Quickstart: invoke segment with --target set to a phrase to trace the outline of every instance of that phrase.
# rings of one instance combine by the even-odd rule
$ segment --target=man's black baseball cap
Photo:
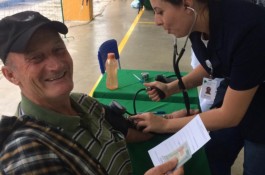
[[[48,26],[52,28],[58,32],[62,34],[67,34],[68,30],[68,29],[64,23],[57,21],[52,21],[45,17],[39,13],[34,11],[25,11],[23,12],[17,13],[11,16],[8,16],[0,20],[0,57],[4,64],[9,51],[10,52],[23,53],[25,50],[29,40],[35,31],[39,28],[43,26]]]

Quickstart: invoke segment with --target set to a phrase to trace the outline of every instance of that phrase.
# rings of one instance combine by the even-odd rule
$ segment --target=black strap
[[[186,109],[187,113],[187,115],[190,115],[190,103],[188,93],[184,84],[182,80],[182,77],[180,73],[179,66],[179,62],[185,51],[185,48],[182,48],[182,49],[178,55],[178,58],[176,58],[177,54],[177,46],[175,43],[174,47],[173,64],[174,70],[177,77],[179,81],[178,83],[179,87],[182,91],[183,96]]]

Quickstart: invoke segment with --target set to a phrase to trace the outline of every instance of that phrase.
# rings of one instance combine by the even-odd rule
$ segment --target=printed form
[[[191,158],[192,154],[193,154],[198,150],[206,143],[210,140],[210,137],[199,115],[196,115],[189,123],[176,133],[155,147],[149,150],[148,152],[154,165],[156,166],[161,164],[167,161],[175,155],[178,159],[180,164],[184,164],[187,160]]]

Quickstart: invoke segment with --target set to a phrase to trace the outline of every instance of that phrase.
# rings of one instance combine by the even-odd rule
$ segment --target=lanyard
[[[210,79],[214,78],[213,77],[213,68],[211,62],[207,59],[205,62],[208,68],[210,68]]]

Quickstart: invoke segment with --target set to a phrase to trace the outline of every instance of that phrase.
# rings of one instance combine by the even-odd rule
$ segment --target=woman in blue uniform
[[[150,0],[155,13],[155,20],[156,24],[163,27],[169,34],[173,34],[176,38],[185,37],[190,37],[193,49],[201,65],[182,78],[185,89],[193,88],[202,85],[203,79],[208,81],[207,85],[211,86],[212,92],[214,91],[215,85],[210,78],[225,78],[224,86],[228,85],[221,101],[213,109],[199,114],[203,122],[208,130],[218,132],[225,128],[236,128],[236,133],[234,137],[238,142],[243,141],[244,147],[244,175],[265,175],[265,115],[263,110],[265,107],[265,16],[265,8],[240,0]],[[154,132],[161,133],[176,132],[192,119],[194,115],[186,115],[186,112],[180,111],[170,120],[156,116],[150,113],[146,113],[134,116],[136,122],[138,127],[144,127],[143,132]],[[175,93],[185,90],[178,80],[176,81],[166,84],[158,82],[154,82],[144,85],[149,86],[155,86],[163,91],[167,97]],[[148,92],[150,98],[155,101],[161,100],[158,90],[154,89]],[[230,174],[230,172],[224,172],[221,167],[212,167],[213,174]],[[209,39],[207,47],[202,43],[201,39],[203,35]],[[229,161],[229,156],[222,152],[214,156],[221,156]],[[235,151],[235,157],[242,146],[239,144]],[[208,99],[213,97],[205,95]],[[231,140],[226,143],[229,144]]]

